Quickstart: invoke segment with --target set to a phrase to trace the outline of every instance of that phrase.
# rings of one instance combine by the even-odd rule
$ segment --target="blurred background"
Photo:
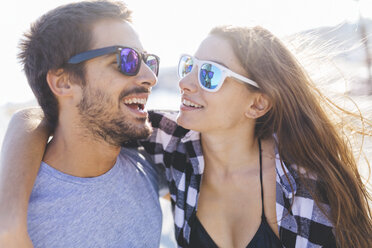
[[[161,66],[158,85],[154,89],[148,103],[147,109],[177,109],[180,103],[176,67],[180,54],[185,53],[193,54],[202,40],[214,26],[228,24],[249,26],[260,25],[268,29],[283,40],[297,56],[322,91],[342,106],[352,111],[360,110],[367,118],[372,119],[372,66],[372,0],[258,0],[224,0],[218,1],[206,0],[202,1],[194,0],[183,1],[171,0],[146,1],[142,0],[125,0],[129,7],[133,12],[134,25],[138,32],[144,47],[148,52],[155,53],[161,57]],[[24,32],[28,30],[31,23],[44,13],[60,5],[72,2],[67,0],[36,0],[32,1],[16,0],[3,2],[0,18],[0,30],[2,31],[0,69],[1,80],[0,87],[0,145],[11,115],[20,108],[37,105],[20,65],[16,58],[18,51],[18,43]],[[164,215],[163,233],[161,247],[175,247],[172,220],[169,203],[162,199]],[[372,143],[370,139],[366,139],[362,150],[356,151],[357,155],[372,159]],[[362,158],[360,164],[364,178],[370,176]]]

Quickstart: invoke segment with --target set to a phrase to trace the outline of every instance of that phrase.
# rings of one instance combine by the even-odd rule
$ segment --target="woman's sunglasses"
[[[158,75],[160,61],[159,57],[153,54],[141,53],[132,48],[120,46],[111,46],[98,49],[86,51],[78,54],[70,58],[68,62],[70,64],[78,64],[84,61],[92,59],[96,57],[112,53],[116,53],[117,57],[117,62],[119,71],[125,75],[130,76],[135,76],[139,71],[141,64],[142,59],[148,67],[153,71],[156,76]]]
[[[210,92],[214,92],[218,91],[221,87],[226,78],[227,77],[231,77],[236,79],[240,81],[251,85],[255,87],[259,88],[258,84],[252,80],[240,75],[221,65],[214,62],[208,61],[199,60],[189,55],[182,55],[179,62],[178,67],[178,74],[181,79],[191,72],[193,68],[194,64],[198,66],[198,80],[201,87],[205,90]]]

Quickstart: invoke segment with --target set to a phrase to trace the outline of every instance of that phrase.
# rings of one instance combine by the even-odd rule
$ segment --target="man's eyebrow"
[[[133,46],[121,46],[124,47],[131,48],[135,50],[140,53],[145,53],[148,51],[144,50],[142,49],[144,48],[141,48]]]
[[[112,53],[105,54],[101,56],[99,56],[105,59],[108,59],[112,57],[113,56],[115,56],[116,59],[116,53],[114,52]]]
[[[119,46],[117,47],[129,48],[133,49],[139,53],[147,53],[147,51],[146,50],[142,50],[144,49],[142,48],[131,46],[126,46],[122,45],[124,46]]]
[[[133,47],[133,50],[134,48],[137,52],[146,54],[148,52],[146,50],[135,48],[137,47]]]

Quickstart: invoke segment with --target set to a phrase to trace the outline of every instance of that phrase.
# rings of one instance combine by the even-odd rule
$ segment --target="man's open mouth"
[[[130,108],[134,110],[144,110],[147,100],[147,98],[137,97],[131,97],[123,100],[124,104]]]

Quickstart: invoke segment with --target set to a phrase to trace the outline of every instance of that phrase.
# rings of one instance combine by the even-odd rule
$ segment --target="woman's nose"
[[[181,91],[183,92],[187,92],[192,93],[197,91],[198,87],[198,78],[197,71],[198,73],[198,68],[195,66],[188,74],[179,81],[179,86]]]

